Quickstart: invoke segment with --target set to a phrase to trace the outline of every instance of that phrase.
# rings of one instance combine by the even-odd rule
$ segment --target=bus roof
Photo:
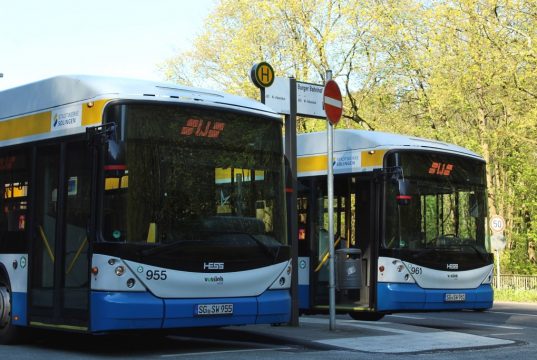
[[[58,76],[6,90],[0,92],[0,120],[43,111],[56,107],[84,101],[91,101],[101,98],[142,99],[146,100],[200,103],[214,106],[240,108],[276,117],[275,113],[268,107],[254,100],[220,92],[183,86],[171,83],[108,77],[80,75]]]
[[[380,150],[407,149],[436,151],[447,152],[471,157],[479,159],[483,159],[481,156],[465,148],[456,145],[438,141],[416,137],[375,131],[357,130],[335,130],[333,143],[334,145],[334,152],[342,152],[354,150]],[[298,135],[297,144],[297,152],[298,156],[309,156],[319,154],[326,154],[327,148],[326,132],[316,132],[314,133],[306,133]]]

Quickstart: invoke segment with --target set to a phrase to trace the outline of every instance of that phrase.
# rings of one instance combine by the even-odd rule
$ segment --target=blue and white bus
[[[461,147],[437,141],[379,132],[351,130],[336,130],[334,137],[334,213],[336,252],[336,310],[341,313],[348,313],[355,319],[376,320],[387,314],[399,312],[469,309],[480,310],[491,308],[493,301],[491,282],[493,275],[493,257],[489,250],[486,222],[487,218],[485,161],[478,155]],[[298,156],[299,276],[300,310],[304,313],[318,313],[328,310],[328,220],[326,172],[327,166],[326,133],[299,134],[297,149]]]
[[[288,322],[290,317],[290,249],[287,243],[281,118],[264,105],[251,100],[218,92],[163,83],[87,76],[60,76],[0,92],[0,268],[0,343],[10,343],[27,327],[52,328],[92,333],[122,330],[217,326]]]

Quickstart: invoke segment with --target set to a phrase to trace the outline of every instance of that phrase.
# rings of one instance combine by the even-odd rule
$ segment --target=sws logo
[[[433,161],[429,169],[428,173],[431,175],[450,176],[450,175],[454,168],[454,165],[452,164],[436,162]]]
[[[223,270],[224,268],[224,263],[218,262],[204,262],[203,267],[204,270]]]
[[[218,138],[221,132],[224,130],[225,124],[224,122],[210,121],[206,121],[198,119],[188,119],[185,126],[182,127],[181,131],[181,135],[186,136],[206,137],[211,138]]]

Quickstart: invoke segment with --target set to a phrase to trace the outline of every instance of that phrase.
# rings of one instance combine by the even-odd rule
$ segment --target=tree
[[[323,83],[326,69],[332,69],[335,78],[344,90],[344,114],[339,126],[383,130],[439,139],[470,148],[483,156],[487,162],[490,214],[502,214],[508,221],[507,233],[510,251],[518,253],[515,262],[527,261],[527,251],[530,241],[537,242],[537,153],[536,149],[537,121],[537,4],[532,0],[331,0],[272,1],[222,0],[207,20],[205,30],[197,39],[192,50],[167,61],[162,68],[168,78],[176,80],[192,79],[193,85],[214,87],[255,98],[258,92],[247,77],[248,71],[255,62],[268,61],[274,67],[278,76],[293,76],[302,81]],[[310,131],[318,128],[320,123],[302,120],[298,131]]]

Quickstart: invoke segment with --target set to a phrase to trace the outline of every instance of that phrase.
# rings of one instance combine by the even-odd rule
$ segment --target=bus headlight
[[[274,283],[268,288],[272,290],[281,289],[286,289],[290,288],[291,281],[292,269],[291,262],[289,261],[286,265],[282,272],[279,275],[274,282]]]
[[[123,275],[125,271],[125,267],[120,265],[115,268],[115,273],[117,276],[121,276]]]

